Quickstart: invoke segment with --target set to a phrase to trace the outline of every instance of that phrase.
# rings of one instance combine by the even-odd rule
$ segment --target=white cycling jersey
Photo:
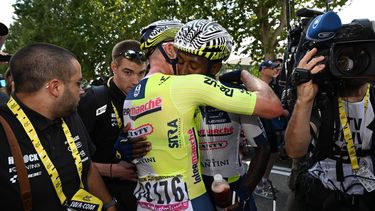
[[[204,107],[200,107],[200,113],[201,117],[199,133],[200,139],[200,147],[202,170],[202,174],[208,176],[213,176],[218,173],[228,178],[238,176],[242,176],[244,173],[242,169],[241,161],[239,155],[239,147],[241,139],[240,137],[241,129],[243,130],[245,135],[249,142],[257,143],[257,145],[266,143],[266,138],[261,121],[257,116],[242,115],[230,113],[211,107],[206,106]]]

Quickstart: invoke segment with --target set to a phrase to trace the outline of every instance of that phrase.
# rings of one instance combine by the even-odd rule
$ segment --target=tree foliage
[[[286,0],[208,0],[204,1],[198,0],[180,0],[176,1],[166,0],[65,0],[17,0],[14,6],[16,19],[10,28],[10,34],[6,43],[6,51],[12,53],[22,46],[34,42],[47,42],[64,47],[74,52],[81,63],[84,77],[93,79],[94,75],[108,73],[112,48],[118,41],[126,39],[139,39],[139,32],[141,28],[156,20],[176,18],[184,22],[200,18],[205,18],[217,21],[225,27],[235,39],[238,51],[241,43],[247,44],[242,53],[249,53],[255,62],[267,58],[274,58],[281,49],[280,42],[286,38]],[[306,3],[311,2],[311,7],[323,8],[326,6],[325,1],[319,1],[295,0],[292,5],[292,18],[294,10],[302,7]],[[340,7],[347,1],[338,0],[330,7]]]

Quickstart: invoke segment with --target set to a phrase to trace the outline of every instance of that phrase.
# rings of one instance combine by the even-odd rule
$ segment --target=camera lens
[[[370,57],[366,50],[365,50],[359,46],[347,46],[349,47],[344,47],[337,50],[336,55],[335,61],[335,65],[338,71],[345,75],[357,75],[366,70],[370,62]]]
[[[347,72],[352,70],[354,66],[354,62],[351,58],[346,56],[341,56],[343,57],[338,58],[337,65],[338,65],[340,70],[345,70],[343,71]]]

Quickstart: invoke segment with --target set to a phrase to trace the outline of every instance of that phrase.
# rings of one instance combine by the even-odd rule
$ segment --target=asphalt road
[[[259,196],[254,195],[258,211],[287,211],[287,203],[288,195],[290,191],[288,187],[288,176],[290,175],[289,160],[284,160],[282,161],[278,161],[274,166],[271,172],[270,179],[271,180],[273,185],[278,191],[276,194],[276,199],[275,201],[259,197]]]

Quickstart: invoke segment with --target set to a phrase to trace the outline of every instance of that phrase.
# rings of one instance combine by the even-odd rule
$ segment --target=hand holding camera
[[[311,80],[304,82],[306,83],[300,83],[297,87],[297,99],[299,100],[311,102],[315,97],[318,91],[318,84],[314,83],[312,79],[314,74],[317,74],[321,72],[325,68],[325,64],[319,63],[324,60],[324,56],[319,56],[314,58],[315,54],[317,53],[317,49],[313,48],[312,50],[307,53],[306,54],[301,60],[298,65],[299,66],[295,69],[298,70],[293,74],[297,75],[298,71],[303,71],[308,72],[308,75],[310,75]],[[298,80],[302,80],[302,77],[301,79]]]

